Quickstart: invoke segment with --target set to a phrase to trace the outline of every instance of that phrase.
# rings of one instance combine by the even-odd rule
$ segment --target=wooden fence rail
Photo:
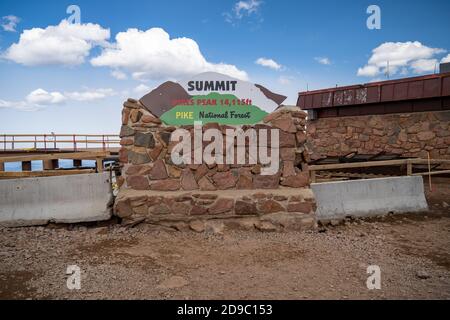
[[[450,164],[450,160],[444,159],[426,159],[412,158],[410,159],[401,159],[395,160],[375,161],[359,162],[347,163],[331,164],[319,165],[310,165],[308,168],[310,172],[312,183],[316,182],[316,172],[321,171],[336,170],[343,169],[366,168],[372,167],[391,166],[406,166],[406,175],[410,176],[413,175],[429,175],[446,174],[450,173],[450,170],[431,171],[422,173],[413,173],[413,165],[428,164],[428,165],[435,164]]]
[[[76,151],[82,149],[89,149],[100,148],[104,150],[111,148],[119,148],[120,139],[119,135],[109,134],[0,134],[0,145],[4,151],[21,150],[33,148],[34,149],[42,149],[46,150],[51,149],[70,149]]]

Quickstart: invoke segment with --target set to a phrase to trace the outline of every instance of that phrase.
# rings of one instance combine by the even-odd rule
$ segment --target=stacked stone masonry
[[[321,118],[316,120],[308,121],[307,132],[308,146],[312,153],[311,158],[318,159],[328,156],[342,156],[352,152],[357,152],[361,154],[376,154],[382,152],[397,154],[407,157],[416,157],[427,158],[429,152],[432,159],[450,159],[450,111],[434,111],[415,113],[393,114],[331,118]]]
[[[276,129],[279,133],[279,171],[273,175],[262,175],[260,170],[264,167],[260,163],[248,164],[187,164],[175,165],[171,158],[171,151],[178,142],[171,142],[171,134],[177,127],[167,126],[145,109],[139,101],[128,99],[124,104],[122,115],[120,162],[122,166],[122,175],[118,180],[120,191],[115,203],[115,213],[125,221],[134,221],[138,219],[179,228],[183,226],[193,228],[191,224],[205,223],[213,218],[239,225],[241,221],[246,227],[250,223],[253,227],[261,229],[308,229],[314,227],[315,200],[309,187],[310,180],[307,165],[311,154],[306,147],[306,113],[295,107],[283,107],[266,116],[262,122],[254,125],[240,126],[244,131],[251,128],[257,132],[262,129]],[[210,123],[203,126],[204,131],[210,128],[220,129],[225,139],[226,129],[234,129],[238,126],[220,125],[216,123]],[[183,126],[182,128],[193,132],[193,126]]]

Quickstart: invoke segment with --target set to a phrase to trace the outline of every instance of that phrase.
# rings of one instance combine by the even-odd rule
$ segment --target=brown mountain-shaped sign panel
[[[274,93],[263,86],[258,84],[255,84],[256,87],[260,89],[265,96],[269,99],[275,102],[279,105],[280,105],[285,101],[287,97],[286,96]]]
[[[168,111],[174,107],[173,102],[181,100],[189,100],[192,96],[187,93],[183,87],[179,84],[171,81],[167,81],[159,86],[155,89],[141,98],[140,101],[148,111],[149,111],[154,115],[161,118],[161,115]]]

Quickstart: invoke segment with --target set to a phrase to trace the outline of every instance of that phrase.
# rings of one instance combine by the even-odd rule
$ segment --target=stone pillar
[[[31,161],[23,161],[22,164],[22,171],[32,171],[32,165]]]

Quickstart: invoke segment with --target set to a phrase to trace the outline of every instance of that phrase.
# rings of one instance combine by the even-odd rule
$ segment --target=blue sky
[[[264,85],[274,91],[288,96],[287,103],[295,103],[297,92],[333,86],[367,82],[386,78],[385,61],[390,60],[390,77],[395,78],[432,73],[436,64],[450,59],[450,0],[349,1],[296,1],[250,0],[208,1],[204,0],[182,1],[99,1],[19,1],[1,0],[0,5],[0,118],[0,133],[115,133],[119,132],[121,104],[128,97],[139,98],[145,93],[167,79],[177,79],[186,75],[206,71],[220,71]],[[368,5],[377,4],[381,11],[381,30],[369,30],[366,25]],[[74,26],[60,22],[70,16],[65,10],[72,4],[80,6],[82,23]],[[115,38],[119,32],[122,36],[121,41]]]

